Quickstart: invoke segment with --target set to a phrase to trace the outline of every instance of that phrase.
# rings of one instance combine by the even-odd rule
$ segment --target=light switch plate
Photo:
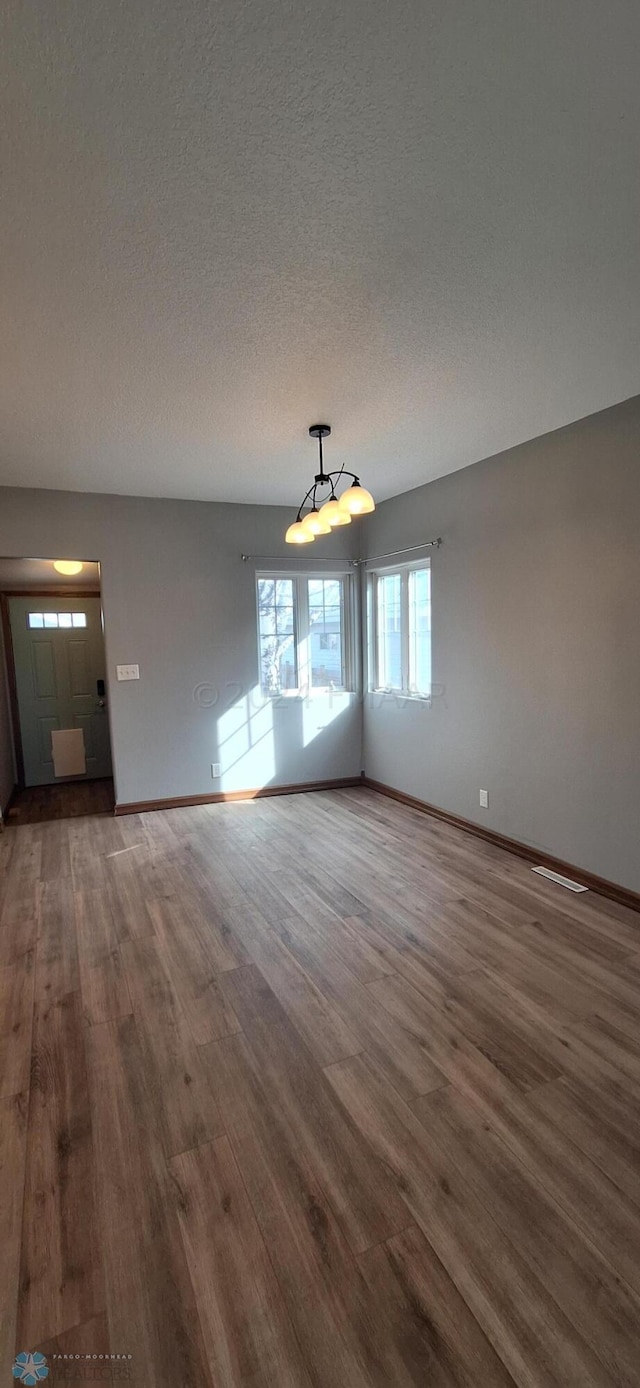
[[[479,799],[480,807],[488,808],[489,800],[488,791],[480,788],[479,795]]]
[[[129,665],[116,665],[117,680],[122,681],[139,680],[139,664],[133,664]]]

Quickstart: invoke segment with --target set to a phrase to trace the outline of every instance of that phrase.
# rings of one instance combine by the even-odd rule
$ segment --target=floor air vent
[[[540,866],[532,868],[532,871],[558,884],[571,891],[579,893],[587,891],[589,889],[581,884],[559,874],[545,867]]]

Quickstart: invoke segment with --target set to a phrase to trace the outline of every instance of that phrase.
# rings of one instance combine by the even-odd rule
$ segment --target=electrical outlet
[[[139,680],[139,664],[132,664],[130,665],[116,665],[116,675],[118,681],[122,681]]]
[[[479,801],[480,807],[487,808],[489,804],[489,796],[487,790],[480,789],[479,794]]]
[[[220,763],[211,763],[211,776],[214,780],[220,778],[221,774],[221,768]]]

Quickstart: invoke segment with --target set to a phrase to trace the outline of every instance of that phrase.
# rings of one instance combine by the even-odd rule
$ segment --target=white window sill
[[[342,687],[311,689],[305,692],[296,690],[286,691],[270,694],[264,692],[263,697],[265,701],[276,702],[283,699],[288,703],[302,703],[309,699],[321,699],[336,696],[352,695],[355,691]]]
[[[423,694],[401,690],[370,688],[369,694],[375,696],[390,700],[406,702],[411,702],[430,705],[433,700],[433,694]]]

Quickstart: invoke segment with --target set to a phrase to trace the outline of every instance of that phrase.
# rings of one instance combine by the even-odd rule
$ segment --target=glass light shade
[[[339,507],[344,510],[352,516],[369,513],[375,511],[375,503],[370,491],[357,484],[344,491],[339,499]]]
[[[301,523],[302,527],[309,533],[312,538],[318,535],[330,533],[331,527],[326,520],[321,517],[320,513],[316,510],[311,510],[303,519]]]
[[[79,561],[63,560],[55,560],[53,564],[54,569],[61,574],[67,576],[74,576],[81,572],[83,568],[83,563]]]
[[[313,541],[314,537],[302,524],[302,522],[296,522],[289,526],[285,534],[285,542],[292,544],[304,544]]]
[[[337,499],[332,498],[321,507],[319,514],[329,525],[332,529],[336,527],[345,525],[350,523],[351,519],[350,513],[345,510],[341,509]]]

